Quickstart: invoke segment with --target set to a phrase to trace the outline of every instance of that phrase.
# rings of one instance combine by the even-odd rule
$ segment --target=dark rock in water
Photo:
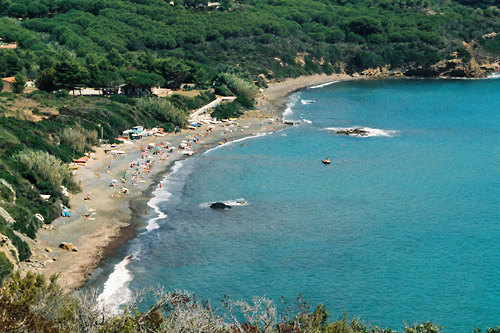
[[[229,209],[232,207],[221,202],[217,202],[210,205],[211,210],[212,209]]]
[[[341,135],[345,135],[362,136],[366,136],[370,133],[368,131],[358,128],[342,128],[344,129],[339,129],[336,134]]]

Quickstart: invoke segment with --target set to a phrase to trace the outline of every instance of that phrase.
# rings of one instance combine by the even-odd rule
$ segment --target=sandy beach
[[[176,148],[184,141],[194,140],[198,136],[197,143],[192,142],[192,150],[197,154],[227,140],[228,145],[234,139],[283,128],[281,116],[284,110],[284,104],[289,94],[300,89],[339,80],[350,80],[351,76],[334,74],[336,75],[317,75],[297,78],[269,84],[268,88],[258,94],[256,109],[247,112],[233,125],[218,124],[207,134],[208,125],[204,125],[196,130],[184,130],[176,134],[168,134],[163,137],[151,137],[120,145],[116,149],[127,153],[123,155],[111,155],[104,152],[110,147],[94,147],[95,152],[85,166],[76,171],[76,179],[81,182],[82,192],[70,196],[71,217],[61,217],[38,231],[36,241],[24,238],[29,244],[33,253],[32,258],[20,264],[22,272],[37,272],[49,276],[59,274],[59,284],[68,290],[80,289],[87,281],[90,275],[107,256],[113,255],[115,249],[127,242],[154,212],[147,204],[161,180],[168,172],[175,161],[190,157]],[[73,244],[77,251],[70,251],[60,248],[62,242]],[[141,149],[154,144],[159,148]],[[116,187],[109,186],[116,179]]]

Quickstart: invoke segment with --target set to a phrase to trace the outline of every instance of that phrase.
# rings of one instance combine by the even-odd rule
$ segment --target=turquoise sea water
[[[474,326],[482,328],[500,324],[500,80],[390,80],[343,82],[294,94],[289,101],[288,119],[302,119],[299,126],[265,136],[237,142],[203,154],[178,163],[150,204],[162,214],[152,222],[107,265],[115,269],[104,288],[105,297],[118,301],[133,291],[152,286],[191,291],[217,305],[225,294],[237,299],[251,300],[252,296],[264,295],[279,302],[282,295],[292,300],[300,294],[312,306],[322,302],[335,318],[347,311],[371,324],[396,329],[407,323],[431,320],[445,326],[448,331],[472,331]],[[369,127],[373,136],[361,138],[334,135],[330,127]],[[206,204],[216,201],[234,201],[241,198],[249,204],[226,211],[212,211]],[[320,162],[327,155],[333,162],[325,166]],[[122,259],[132,253],[132,259]]]

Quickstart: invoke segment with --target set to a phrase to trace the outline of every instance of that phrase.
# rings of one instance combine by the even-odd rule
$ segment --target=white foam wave
[[[485,78],[488,79],[499,79],[500,77],[500,72],[495,72],[490,74]]]
[[[301,99],[301,103],[304,105],[308,105],[314,103],[318,102],[316,101],[318,100],[305,100]]]
[[[176,173],[180,171],[184,161],[180,161],[176,161],[173,165],[170,173],[158,184],[162,184],[154,192],[155,195],[148,201],[147,205],[153,209],[157,215],[156,217],[150,219],[146,228],[146,232],[148,232],[159,228],[159,224],[156,222],[159,220],[167,217],[167,215],[161,211],[158,204],[162,202],[168,201],[172,195],[167,189],[169,183],[168,178]]]
[[[229,146],[235,143],[240,142],[247,140],[264,136],[274,133],[272,132],[263,132],[259,133],[254,133],[250,136],[240,138],[233,141],[230,141],[221,145],[217,145],[214,147],[207,150],[204,154],[208,153],[217,149],[224,147]]]
[[[237,199],[224,201],[220,201],[227,205],[232,206],[247,206],[249,205],[247,201],[243,198],[239,198]],[[210,205],[218,201],[211,201],[213,202],[208,202],[202,203],[198,206],[201,208],[206,208],[210,207]]]
[[[340,82],[339,80],[335,80],[337,81],[333,81],[318,85],[310,87],[309,89],[315,89],[324,87]]]
[[[282,116],[283,121],[291,120],[288,118],[294,113],[293,111],[293,107],[296,105],[300,98],[300,94],[298,93],[290,96],[290,97],[286,104],[286,108]]]
[[[127,266],[131,260],[131,256],[127,256],[119,263],[115,265],[113,271],[108,278],[104,285],[103,291],[98,297],[98,306],[105,312],[113,314],[118,313],[121,305],[131,301],[132,297],[132,293],[128,286],[133,277],[131,273],[127,268]]]
[[[150,219],[147,226],[146,225],[146,230],[149,231],[160,228],[159,227],[159,223],[158,225],[157,221],[166,217],[167,217],[167,215],[161,211],[158,205],[158,203],[166,201],[170,198],[172,194],[166,190],[162,190],[160,189],[159,191],[155,191],[156,193],[155,197],[154,197],[147,203],[149,207],[153,208],[153,209],[157,215],[157,217]],[[164,182],[161,182],[163,188],[163,186]]]
[[[289,116],[293,114],[293,109],[292,111],[291,107],[287,107],[283,113],[283,119],[284,119]]]
[[[336,132],[342,129],[344,130],[348,130],[359,129],[366,132],[366,135],[351,134],[348,136],[359,137],[393,137],[395,136],[400,132],[396,130],[387,130],[377,129],[366,127],[354,127],[348,128],[332,127],[328,127],[330,128],[325,128],[325,130]]]
[[[312,121],[307,119],[302,119],[303,122],[310,124],[312,124]]]

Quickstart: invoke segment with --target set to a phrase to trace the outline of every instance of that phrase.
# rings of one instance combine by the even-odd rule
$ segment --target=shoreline
[[[134,187],[124,184],[130,190],[130,194],[124,194],[117,197],[111,197],[117,190],[110,189],[108,185],[111,179],[120,179],[121,175],[131,171],[129,167],[131,163],[141,158],[140,147],[153,143],[169,142],[171,147],[176,147],[189,136],[199,133],[200,137],[199,144],[192,147],[199,155],[220,142],[223,136],[229,140],[235,140],[272,130],[285,128],[282,119],[288,97],[292,93],[313,86],[336,81],[343,81],[355,79],[347,75],[326,75],[305,76],[269,84],[269,87],[256,96],[256,108],[247,112],[237,120],[238,126],[227,135],[228,127],[217,126],[208,137],[201,136],[207,128],[205,124],[198,130],[183,130],[179,133],[156,138],[152,137],[143,139],[130,145],[122,144],[116,149],[125,150],[127,154],[115,156],[105,155],[103,147],[94,147],[95,155],[91,157],[87,166],[77,171],[76,179],[81,182],[82,192],[70,195],[72,217],[60,217],[53,221],[51,225],[38,231],[36,240],[26,239],[33,253],[29,260],[21,263],[20,269],[23,274],[27,272],[41,273],[48,277],[55,273],[59,275],[58,283],[66,290],[75,290],[84,286],[94,270],[100,266],[120,248],[137,235],[139,229],[143,227],[151,217],[152,209],[148,204],[160,182],[171,169],[175,162],[189,157],[179,152],[170,153],[170,157],[157,165]],[[70,242],[78,249],[75,253],[59,248],[61,242]],[[90,210],[95,210],[95,220],[90,220],[83,216]],[[269,123],[269,118],[275,118],[276,122]],[[84,200],[88,195],[92,200]]]

